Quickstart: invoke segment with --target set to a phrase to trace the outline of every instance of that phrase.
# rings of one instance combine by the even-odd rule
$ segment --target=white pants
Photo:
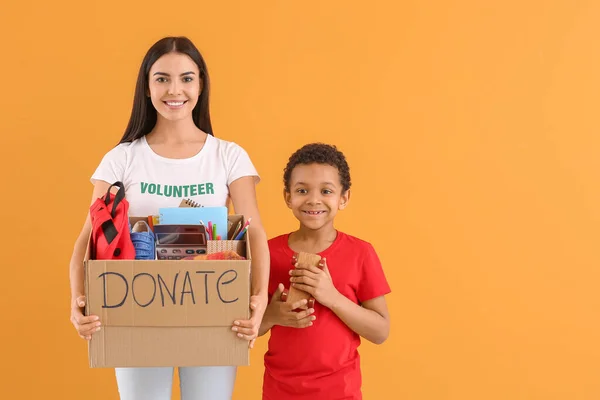
[[[181,396],[181,400],[231,400],[237,370],[236,366],[221,366],[217,367],[179,367],[179,372]],[[115,368],[118,388],[121,400],[171,400],[174,367],[161,367],[157,368]]]

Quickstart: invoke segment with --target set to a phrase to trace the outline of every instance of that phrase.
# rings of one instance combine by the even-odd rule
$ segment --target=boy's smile
[[[312,215],[317,216],[322,214],[326,211],[302,211],[305,213],[309,215]]]
[[[337,168],[326,164],[312,163],[310,164],[300,164],[293,168],[290,179],[290,192],[284,191],[286,203],[303,227],[313,230],[317,230],[333,228],[333,221],[338,210],[345,208],[349,198],[349,191],[344,193]]]

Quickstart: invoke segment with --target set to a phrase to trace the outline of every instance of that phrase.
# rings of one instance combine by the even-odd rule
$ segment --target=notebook
[[[223,240],[227,239],[228,225],[228,211],[227,207],[173,207],[169,208],[159,208],[159,224],[184,224],[188,225],[192,224],[200,224],[200,220],[207,226],[209,222],[217,225],[217,235],[220,235]]]
[[[180,204],[179,207],[203,207],[202,205],[198,203],[193,200],[189,199],[185,198],[187,199],[183,199]]]

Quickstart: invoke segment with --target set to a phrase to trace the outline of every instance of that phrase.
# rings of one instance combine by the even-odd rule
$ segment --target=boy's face
[[[337,211],[345,208],[349,200],[349,190],[344,193],[337,168],[324,164],[313,163],[297,165],[292,171],[289,184],[290,192],[284,190],[285,202],[302,225],[310,229],[317,230],[332,224]]]

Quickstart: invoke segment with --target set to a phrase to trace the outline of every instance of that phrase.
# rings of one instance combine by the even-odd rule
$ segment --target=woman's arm
[[[250,345],[252,347],[265,311],[267,306],[268,296],[268,286],[270,263],[270,258],[266,234],[262,224],[258,208],[255,186],[255,177],[248,176],[237,179],[229,185],[229,189],[235,212],[244,215],[246,219],[253,218],[248,228],[252,258],[251,271],[251,293],[250,306],[252,311],[250,321],[235,321],[233,330],[238,332],[238,336],[251,341]]]

